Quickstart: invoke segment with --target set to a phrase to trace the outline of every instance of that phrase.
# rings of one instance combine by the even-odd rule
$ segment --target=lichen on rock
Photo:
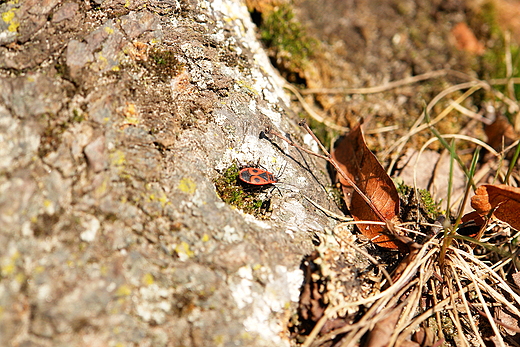
[[[300,196],[300,190],[332,209],[334,205],[323,193],[328,178],[317,169],[313,158],[303,158],[293,149],[259,136],[268,125],[284,132],[294,132],[282,84],[256,37],[255,27],[245,6],[237,1],[77,1],[47,0],[38,5],[31,0],[0,3],[2,14],[0,25],[0,223],[0,242],[5,245],[0,252],[0,345],[39,343],[42,338],[52,345],[115,345],[200,346],[204,345],[289,346],[285,317],[293,310],[301,282],[300,259],[312,247],[312,234],[333,226],[332,222]],[[240,166],[262,163],[272,169],[287,165],[284,182],[299,189],[287,189],[272,198],[272,217],[261,221],[226,204],[216,195],[214,181],[233,162]]]

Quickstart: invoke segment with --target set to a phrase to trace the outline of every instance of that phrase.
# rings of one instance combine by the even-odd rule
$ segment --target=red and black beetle
[[[271,173],[265,170],[254,168],[248,167],[240,170],[239,175],[239,179],[246,183],[259,186],[272,184],[278,182],[278,179]]]

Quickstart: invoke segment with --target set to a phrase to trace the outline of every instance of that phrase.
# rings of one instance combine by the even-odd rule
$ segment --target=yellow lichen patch
[[[124,152],[120,151],[121,150],[117,150],[111,153],[110,154],[110,160],[113,166],[123,166],[126,161]]]
[[[253,336],[248,332],[243,332],[241,335],[242,339],[247,340],[252,340]]]
[[[2,266],[0,269],[0,274],[4,277],[8,276],[14,272],[15,268],[15,264],[12,262]]]
[[[142,279],[142,283],[148,286],[153,284],[154,282],[154,278],[152,274],[148,273],[146,273],[143,277]]]
[[[125,284],[124,284],[120,286],[119,287],[116,291],[116,296],[122,297],[125,296],[129,296],[131,293],[131,289],[129,285]]]
[[[114,33],[114,29],[110,27],[106,26],[108,27],[104,27],[104,31],[108,34],[112,34]]]
[[[98,70],[103,70],[107,68],[108,66],[108,60],[107,58],[103,56],[101,52],[100,52],[96,54],[96,59],[97,57],[98,65],[97,63]]]
[[[240,80],[236,82],[239,86],[243,88],[249,92],[253,95],[255,96],[259,95],[258,91],[252,86],[249,84],[243,81]]]
[[[192,194],[195,192],[196,188],[196,184],[192,179],[188,177],[184,177],[180,182],[178,186],[179,189],[183,192],[188,194]]]
[[[183,241],[175,247],[175,251],[181,261],[184,261],[194,256],[194,252],[190,249],[190,245],[187,243]]]
[[[137,109],[135,104],[133,103],[127,102],[125,107],[123,110],[123,114],[125,118],[125,122],[124,120],[125,125],[135,125],[139,124],[139,121]]]
[[[24,274],[22,273],[18,273],[15,277],[16,282],[20,283],[20,284],[24,282],[25,282],[26,278]]]
[[[102,265],[100,268],[100,273],[102,276],[106,276],[108,273],[108,267],[106,265]]]
[[[109,186],[110,178],[109,176],[105,176],[103,179],[103,180],[100,185],[98,185],[94,191],[94,193],[96,197],[100,197],[104,195],[107,191]]]
[[[0,268],[0,275],[5,277],[14,273],[16,266],[16,260],[20,258],[20,254],[18,251],[14,251],[14,252],[10,257],[9,259],[5,259],[1,262],[3,263]]]
[[[46,213],[50,214],[54,214],[55,210],[54,205],[52,201],[48,199],[45,199],[43,202],[43,206]]]
[[[126,106],[125,112],[125,116],[129,117],[134,116],[137,114],[136,105],[133,103],[127,103]]]
[[[216,346],[223,345],[226,339],[225,339],[224,335],[219,335],[221,334],[214,336],[214,342]]]
[[[209,235],[205,233],[204,235],[203,233],[202,240],[204,242],[208,242],[210,239]]]
[[[161,195],[158,199],[158,200],[161,204],[162,208],[163,207],[169,203],[169,200],[166,195],[162,192],[161,191]]]
[[[17,31],[20,24],[15,18],[15,11],[18,9],[13,8],[1,14],[2,19],[5,23],[9,25],[8,27],[8,31],[12,32],[16,32]]]

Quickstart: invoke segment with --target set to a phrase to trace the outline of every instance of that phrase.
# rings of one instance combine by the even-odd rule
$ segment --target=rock
[[[322,164],[279,141],[269,141],[260,135],[267,126],[296,136],[294,123],[287,115],[287,99],[279,79],[256,39],[255,28],[243,3],[231,0],[203,3],[170,1],[132,2],[108,1],[80,2],[48,0],[36,6],[33,0],[22,0],[15,5],[3,2],[0,9],[9,14],[0,26],[0,222],[2,247],[0,251],[0,345],[31,345],[43,339],[54,345],[109,345],[200,346],[204,345],[289,346],[284,317],[295,307],[302,279],[300,261],[312,248],[312,235],[333,227],[334,222],[302,198],[300,191],[330,210],[336,208],[323,189],[329,182]],[[245,166],[257,163],[276,173],[285,167],[282,181],[297,188],[281,190],[271,197],[271,210],[262,221],[223,202],[215,192],[215,183],[232,164]]]
[[[105,169],[107,164],[107,159],[105,153],[105,140],[103,136],[100,136],[85,147],[84,151],[89,166],[93,172],[97,173]]]
[[[70,2],[68,2],[63,4],[60,8],[56,10],[52,18],[52,22],[56,23],[73,18],[76,14],[79,9],[79,5],[76,3]]]

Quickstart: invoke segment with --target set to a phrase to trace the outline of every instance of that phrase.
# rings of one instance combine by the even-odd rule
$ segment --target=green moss
[[[457,331],[456,327],[455,327],[451,318],[448,314],[447,312],[443,311],[441,314],[441,318],[442,330],[445,337],[447,341],[454,343],[457,339],[458,341]],[[456,345],[458,344],[453,344]]]
[[[149,54],[149,59],[145,61],[140,61],[148,70],[158,77],[160,81],[164,82],[168,82],[171,78],[176,76],[184,69],[184,64],[180,63],[176,57],[174,52],[170,50],[162,50],[158,48],[153,48]]]
[[[254,215],[256,217],[260,217],[264,216],[270,202],[269,200],[263,200],[256,197],[257,194],[244,190],[244,187],[239,183],[238,178],[239,170],[236,164],[233,164],[214,182],[219,196],[223,201],[239,209],[243,210],[243,212]]]
[[[331,197],[338,207],[340,209],[343,211],[347,211],[347,208],[344,196],[344,194],[341,187],[338,182],[338,184],[328,187],[327,192],[329,193],[329,197]]]
[[[73,111],[73,115],[71,119],[71,122],[74,123],[79,123],[84,121],[85,120],[85,116],[84,113],[79,110],[75,109]]]
[[[400,178],[396,178],[398,179],[393,179],[394,183],[395,183],[397,192],[398,192],[399,196],[403,196],[407,195],[412,188],[411,187],[406,185]]]
[[[291,5],[285,4],[278,7],[274,10],[263,14],[260,28],[261,38],[267,46],[273,59],[281,71],[292,73],[301,74],[308,63],[309,59],[317,45],[317,41],[309,37],[305,32],[303,25],[296,20]]]
[[[439,203],[436,202],[432,197],[429,191],[423,189],[419,189],[419,193],[421,198],[421,200],[426,211],[430,217],[435,218],[439,215]]]
[[[413,188],[405,184],[399,178],[394,180],[395,185],[396,183],[396,188],[401,200],[401,205],[402,209],[409,209],[412,207],[416,207],[426,219],[435,220],[441,213],[440,208],[440,204],[435,201],[432,197],[429,191],[422,189],[418,189],[420,200],[418,205],[417,203],[417,199],[415,199],[415,193]]]

